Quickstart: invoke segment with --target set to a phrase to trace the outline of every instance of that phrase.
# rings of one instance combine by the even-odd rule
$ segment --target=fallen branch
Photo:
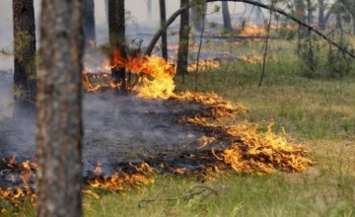
[[[138,205],[139,208],[143,207],[143,204],[146,203],[158,202],[171,201],[176,201],[180,200],[187,201],[191,199],[195,196],[200,195],[206,192],[208,192],[205,196],[205,197],[209,196],[213,194],[217,196],[218,194],[219,193],[215,190],[209,187],[205,186],[198,185],[193,187],[188,191],[189,193],[176,197],[170,198],[165,198],[147,199],[139,200]]]

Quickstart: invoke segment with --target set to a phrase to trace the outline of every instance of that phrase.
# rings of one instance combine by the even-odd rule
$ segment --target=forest
[[[355,216],[355,3],[351,0],[144,0],[51,0],[5,0],[0,3],[0,59],[0,216],[76,217],[82,216]],[[11,33],[11,42],[5,38]]]

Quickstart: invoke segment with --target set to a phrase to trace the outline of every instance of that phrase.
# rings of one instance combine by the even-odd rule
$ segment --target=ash
[[[176,157],[186,152],[196,150],[198,146],[198,138],[203,135],[196,127],[189,125],[182,125],[178,123],[178,119],[186,112],[190,112],[195,108],[184,106],[184,103],[167,100],[150,100],[140,99],[134,96],[116,96],[111,93],[96,95],[97,94],[85,95],[84,106],[84,118],[85,134],[83,144],[83,155],[84,161],[99,161],[104,164],[107,163],[135,162],[149,158],[153,158],[159,155],[168,155],[172,158]]]
[[[187,113],[196,112],[201,108],[193,103],[154,99],[154,100],[141,99],[133,95],[125,96],[119,96],[110,92],[105,93],[96,93],[84,94],[83,103],[83,118],[84,128],[83,147],[82,151],[84,166],[84,171],[92,171],[99,161],[103,164],[103,169],[107,165],[116,165],[129,162],[138,162],[142,160],[156,158],[163,156],[167,159],[172,159],[177,158],[184,153],[192,152],[196,151],[199,144],[198,140],[204,133],[195,126],[186,124],[182,125],[178,123],[178,119],[183,115]],[[1,93],[0,106],[0,158],[4,158],[8,159],[15,156],[18,161],[29,159],[35,162],[35,125],[34,121],[26,120],[16,123],[12,121],[12,73],[0,73],[0,89]],[[107,171],[111,167],[107,166]]]

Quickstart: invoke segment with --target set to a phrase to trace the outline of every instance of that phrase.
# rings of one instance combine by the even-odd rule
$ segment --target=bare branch
[[[242,2],[248,4],[257,6],[261,8],[275,12],[284,16],[290,19],[300,25],[315,33],[322,38],[332,45],[339,49],[341,51],[347,54],[354,59],[355,59],[355,55],[344,47],[335,42],[330,39],[320,31],[305,23],[290,14],[289,14],[283,10],[278,8],[271,5],[267,5],[253,0],[206,0],[207,4],[209,2],[227,1],[238,2]],[[161,27],[158,31],[153,37],[145,52],[146,56],[151,54],[154,47],[157,42],[163,31],[167,29],[183,11],[184,11],[196,5],[193,3],[181,8],[171,15],[171,17],[167,20],[166,25],[165,27]]]

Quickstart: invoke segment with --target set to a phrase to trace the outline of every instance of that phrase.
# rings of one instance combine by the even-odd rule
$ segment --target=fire
[[[183,92],[170,97],[173,99],[183,101],[189,101],[193,102],[202,103],[208,107],[199,114],[193,117],[185,117],[187,116],[182,117],[182,121],[190,119],[195,119],[191,122],[197,122],[206,120],[206,118],[217,119],[230,118],[234,117],[238,114],[246,113],[247,108],[240,104],[234,104],[222,98],[215,93],[201,93]]]
[[[150,167],[147,163],[141,162],[139,166],[135,166],[132,164],[129,165],[135,170],[129,173],[128,172],[120,171],[116,172],[113,176],[109,177],[105,176],[100,176],[96,175],[96,177],[92,179],[86,181],[88,185],[94,188],[104,189],[109,190],[116,191],[127,190],[131,187],[136,187],[148,185],[154,183],[154,178],[149,176],[154,173],[154,169]],[[90,191],[89,194],[93,194]]]
[[[154,179],[151,175],[156,171],[146,163],[142,162],[138,165],[129,164],[131,165],[127,172],[122,170],[117,172],[112,177],[102,176],[102,166],[100,161],[94,171],[94,177],[86,180],[86,183],[93,188],[103,189],[115,191],[128,190],[133,187],[140,188],[140,187],[154,183]],[[20,207],[29,198],[33,206],[36,200],[36,195],[29,184],[29,178],[35,176],[35,169],[38,167],[36,163],[33,163],[28,160],[21,163],[16,162],[15,158],[12,158],[8,163],[4,158],[2,161],[3,166],[6,165],[6,168],[1,171],[11,172],[12,169],[21,171],[21,177],[23,187],[19,186],[9,187],[5,189],[0,188],[0,201],[5,201],[14,206]],[[93,196],[99,200],[99,195],[92,190],[86,187],[82,191],[84,194]],[[7,213],[8,211],[6,208],[0,207],[0,213]]]
[[[254,64],[262,62],[262,56],[257,54],[253,51],[251,55],[242,55],[235,57],[238,59],[248,63]]]
[[[129,66],[137,73],[142,72],[142,76],[140,77],[140,81],[141,85],[136,86],[133,90],[137,92],[139,97],[144,98],[161,98],[166,99],[172,96],[175,88],[174,80],[173,79],[175,74],[175,70],[172,65],[167,63],[163,58],[156,56],[146,56],[143,60],[139,61],[134,61],[134,58]]]
[[[236,138],[240,142],[232,142],[230,147],[221,152],[219,156],[215,156],[220,160],[231,166],[236,172],[243,173],[251,173],[262,174],[275,172],[276,170],[298,172],[304,171],[307,167],[313,163],[312,161],[305,156],[306,152],[304,147],[300,145],[292,144],[286,139],[286,134],[276,134],[272,132],[272,124],[270,124],[266,132],[257,132],[257,125],[251,125],[247,123],[242,124],[225,128],[225,132],[233,138]]]
[[[130,57],[126,59],[122,57],[122,55],[116,50],[112,52],[111,61],[105,61],[103,65],[106,69],[110,69],[114,67],[125,68],[126,72],[134,74],[138,80],[137,85],[133,85],[132,91],[137,92],[139,97],[144,98],[161,98],[166,99],[170,97],[173,93],[175,86],[173,79],[175,74],[175,69],[171,64],[167,63],[165,59],[161,57],[153,55],[151,56],[142,56],[138,54]],[[108,85],[100,85],[94,86],[90,81],[84,70],[83,74],[83,80],[84,86],[89,92],[93,92],[99,90],[100,88],[110,86]]]
[[[218,68],[220,65],[220,61],[214,60],[200,60],[198,63],[199,71],[204,71],[208,69]],[[188,65],[187,70],[188,72],[193,73],[196,71],[197,67],[197,63],[193,63],[193,64]]]
[[[237,35],[246,37],[249,36],[255,36],[266,35],[266,31],[263,27],[253,23],[249,23],[251,24],[246,25],[241,28],[241,32]]]
[[[0,201],[5,201],[15,206],[19,206],[29,197],[31,202],[34,203],[35,201],[35,194],[30,184],[30,180],[32,183],[35,176],[34,170],[38,165],[27,160],[21,163],[17,163],[15,157],[14,157],[7,162],[4,158],[0,165],[5,166],[1,172],[1,175],[4,181],[18,183],[22,182],[22,186],[9,187],[5,188],[0,188]],[[4,208],[1,208],[1,213],[5,213],[8,211]]]
[[[267,26],[263,25],[258,25],[254,23],[249,23],[245,25],[244,25],[241,27],[239,27],[240,33],[239,32],[238,36],[246,37],[259,36],[267,35]],[[296,30],[300,27],[297,25],[289,25],[291,24],[283,25],[271,24],[270,27],[270,29],[275,30],[282,30],[280,29],[289,30]]]
[[[202,142],[210,142],[217,138],[221,138],[226,139],[231,142],[226,144],[227,148],[216,151],[212,149],[212,152],[216,159],[223,162],[221,169],[226,165],[239,173],[250,173],[262,175],[268,173],[272,173],[278,170],[290,172],[301,172],[308,168],[308,166],[313,164],[313,161],[306,157],[307,152],[303,146],[292,143],[288,141],[286,133],[276,134],[272,131],[272,124],[270,124],[266,132],[263,132],[258,129],[258,125],[250,123],[246,121],[236,124],[227,126],[223,125],[219,125],[216,121],[234,116],[238,113],[246,111],[243,107],[239,107],[223,100],[224,99],[216,97],[207,99],[207,101],[211,107],[200,113],[190,117],[186,116],[181,119],[181,123],[188,123],[207,128],[213,132],[214,138],[201,138]]]
[[[192,114],[180,117],[179,124],[193,124],[197,127],[203,128],[205,135],[201,136],[199,140],[200,146],[196,148],[206,152],[189,155],[190,159],[208,159],[208,164],[203,166],[200,171],[203,176],[215,177],[227,171],[234,171],[239,173],[264,174],[277,171],[298,172],[303,171],[314,162],[306,157],[307,152],[304,147],[289,141],[286,133],[275,134],[272,130],[272,123],[268,128],[266,132],[259,130],[258,126],[245,121],[225,126],[227,118],[234,119],[232,123],[236,122],[235,116],[247,112],[247,108],[242,105],[236,104],[222,98],[215,93],[196,93],[188,92],[174,93],[175,85],[173,79],[175,72],[174,67],[159,56],[147,56],[135,55],[124,60],[116,50],[112,57],[111,62],[105,62],[105,67],[124,67],[127,73],[132,73],[137,79],[137,84],[131,89],[143,98],[160,98],[179,101],[183,101],[200,105],[201,109]],[[100,161],[93,172],[94,177],[85,179],[86,183],[91,189],[83,189],[83,193],[100,198],[92,189],[102,189],[116,191],[127,190],[133,187],[139,187],[151,184],[155,181],[153,175],[156,170],[143,161],[138,165],[130,164],[130,169],[118,171],[111,176],[104,176]],[[32,203],[36,198],[35,194],[31,189],[30,182],[35,176],[36,164],[26,160],[19,165],[13,157],[9,162],[2,161],[8,171],[21,168],[20,178],[23,187],[0,189],[0,200],[7,200],[16,205],[22,204],[26,195],[30,196]],[[85,70],[82,74],[83,86],[89,91],[97,91],[104,87],[111,88],[110,84],[92,84]],[[167,168],[171,173],[183,175],[188,174],[189,168],[178,168],[162,163],[162,167]],[[218,142],[219,149],[206,150],[206,146]],[[17,177],[11,176],[8,178],[14,181]]]

